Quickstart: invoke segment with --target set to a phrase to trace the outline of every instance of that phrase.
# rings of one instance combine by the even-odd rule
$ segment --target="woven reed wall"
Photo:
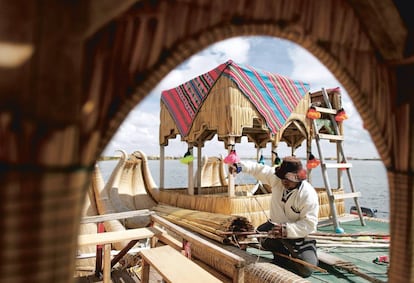
[[[320,205],[319,210],[319,216],[318,214],[319,219],[322,219],[327,218],[331,216],[331,210],[329,202],[329,198],[325,189],[326,188],[315,188],[318,194],[319,202]],[[334,201],[336,210],[337,216],[340,216],[345,214],[345,203],[343,199],[337,199]],[[344,194],[344,190],[342,189],[336,189],[332,190],[333,195],[338,194]]]
[[[189,209],[202,211],[232,215],[239,215],[245,217],[255,226],[257,226],[265,222],[269,217],[271,194],[251,196],[241,196],[229,197],[226,195],[227,189],[226,187],[217,187],[217,190],[223,191],[224,195],[211,195],[207,194],[190,196],[186,194],[184,189],[179,191],[163,190],[159,192],[159,202],[173,206]],[[316,188],[318,195],[320,207],[319,214],[319,218],[322,219],[329,217],[331,215],[331,211],[329,203],[329,199],[326,192],[323,188]],[[343,198],[342,200],[335,200],[335,205],[338,216],[345,214],[345,206]],[[335,194],[342,194],[345,192],[341,189],[332,191]],[[252,187],[245,185],[242,189],[250,188]],[[206,188],[207,190],[213,188]]]
[[[5,92],[11,98],[2,113],[2,160],[5,165],[1,178],[3,182],[1,198],[4,204],[3,229],[8,232],[3,236],[2,263],[2,277],[8,282],[69,282],[73,271],[78,223],[91,172],[86,170],[108,143],[131,109],[149,93],[165,75],[191,55],[217,41],[239,35],[261,35],[278,36],[297,42],[320,59],[348,91],[387,168],[390,183],[392,252],[389,276],[390,282],[408,282],[414,275],[412,234],[413,228],[413,156],[412,103],[410,93],[410,76],[397,80],[394,66],[385,63],[366,33],[366,27],[359,22],[367,17],[358,17],[353,6],[361,1],[326,0],[322,6],[319,1],[288,0],[266,1],[201,1],[138,1],[123,13],[123,9],[100,18],[89,26],[85,24],[94,20],[101,3],[97,1],[88,4],[66,1],[52,5],[20,4],[21,9],[6,9],[22,24],[21,41],[32,43],[36,51],[24,67],[5,71]],[[62,33],[60,21],[67,23],[74,20],[78,25],[65,25]],[[10,19],[9,13],[4,13],[4,19]]]

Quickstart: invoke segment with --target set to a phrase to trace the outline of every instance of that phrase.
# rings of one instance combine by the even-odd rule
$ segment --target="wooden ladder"
[[[339,129],[338,123],[335,119],[335,115],[337,114],[337,109],[333,109],[330,99],[326,90],[322,87],[322,95],[325,107],[312,106],[317,112],[328,114],[333,133],[331,134],[320,133],[317,124],[316,119],[312,119],[315,140],[317,146],[324,183],[328,197],[331,211],[331,215],[336,233],[343,233],[343,229],[339,225],[335,203],[335,200],[353,198],[360,220],[362,226],[366,226],[358,199],[361,195],[361,193],[356,191],[352,177],[351,170],[352,164],[347,161],[343,147],[343,142],[344,138]],[[347,175],[351,192],[342,194],[333,194],[328,175],[328,169],[337,169],[338,177],[342,172],[338,170],[346,170]],[[327,162],[324,158],[321,145],[321,140],[328,140],[336,143],[337,155],[337,163]]]

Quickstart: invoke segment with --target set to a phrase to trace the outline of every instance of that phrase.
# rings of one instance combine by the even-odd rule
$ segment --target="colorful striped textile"
[[[166,106],[174,120],[179,130],[182,137],[187,136],[191,127],[192,123],[203,103],[213,87],[216,81],[223,75],[235,82],[240,90],[253,104],[264,118],[267,125],[273,134],[276,133],[283,126],[290,114],[309,89],[309,84],[299,81],[290,79],[280,75],[254,69],[251,67],[237,64],[230,60],[210,71],[172,89],[163,91],[161,99]]]

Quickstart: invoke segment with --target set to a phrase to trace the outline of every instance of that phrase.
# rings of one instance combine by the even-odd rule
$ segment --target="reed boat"
[[[364,216],[365,226],[361,226],[359,215],[342,213],[340,217],[341,226],[346,232],[342,234],[334,233],[334,225],[322,216],[317,232],[310,236],[316,238],[320,263],[311,277],[303,279],[290,271],[271,264],[272,254],[262,250],[248,234],[253,231],[253,225],[246,217],[235,214],[229,215],[182,208],[165,204],[156,200],[160,191],[156,186],[149,169],[146,155],[140,150],[128,155],[125,151],[121,151],[121,155],[108,181],[104,183],[99,167],[95,167],[94,176],[84,208],[85,218],[122,214],[124,216],[103,222],[106,231],[126,231],[150,225],[160,226],[169,235],[158,240],[161,245],[169,245],[178,250],[182,250],[185,242],[191,242],[191,258],[224,282],[387,282],[389,258],[389,223],[384,220]],[[111,273],[114,280],[125,280],[125,276],[136,282],[141,282],[141,269],[139,252],[150,247],[144,242],[139,242],[127,256]],[[89,282],[97,279],[94,272],[96,268],[96,256],[77,260],[78,274],[78,282]],[[244,281],[235,281],[233,263],[229,263],[223,256],[229,253],[239,260],[243,271]],[[81,225],[84,234],[95,233],[98,228],[94,223],[85,223]],[[130,243],[125,241],[113,243],[112,248],[115,255]],[[79,250],[80,254],[93,254],[97,247],[93,245]],[[155,272],[151,276],[155,282],[160,279],[159,274]],[[134,213],[135,217],[125,217],[125,213]],[[211,245],[217,248],[210,251]],[[152,219],[154,215],[159,218]],[[137,217],[137,212],[142,213]],[[214,251],[219,248],[220,252]]]
[[[257,161],[260,162],[261,150],[271,142],[271,163],[277,163],[277,145],[284,141],[292,150],[292,154],[306,140],[307,153],[306,164],[314,160],[312,153],[312,141],[318,135],[327,135],[334,140],[334,124],[329,118],[329,113],[322,114],[318,119],[309,119],[309,110],[322,110],[329,104],[332,114],[342,111],[341,96],[339,88],[310,92],[307,84],[266,72],[260,71],[228,61],[213,70],[171,90],[164,91],[161,98],[160,151],[160,174],[159,187],[155,182],[150,171],[146,154],[139,150],[129,154],[121,149],[121,155],[108,181],[104,182],[98,165],[95,169],[94,176],[84,213],[103,215],[140,211],[148,211],[138,216],[103,221],[106,231],[124,231],[154,224],[153,213],[162,218],[162,226],[182,240],[195,237],[186,233],[193,233],[238,256],[243,263],[244,282],[272,282],[280,280],[284,282],[339,282],[347,280],[351,282],[381,282],[387,279],[387,265],[389,242],[388,222],[366,217],[367,211],[358,206],[353,207],[353,214],[346,214],[344,201],[346,193],[341,176],[344,172],[341,167],[336,169],[338,186],[334,188],[328,183],[329,188],[314,188],[318,191],[320,206],[318,231],[312,235],[318,241],[318,254],[321,263],[311,278],[303,279],[270,263],[271,253],[261,250],[254,238],[254,228],[268,219],[271,190],[267,185],[259,183],[243,184],[237,183],[233,176],[228,174],[224,156],[204,156],[201,148],[216,135],[224,144],[230,156],[236,154],[236,145],[244,135],[255,144]],[[164,183],[165,158],[164,153],[169,139],[178,136],[188,144],[188,151],[181,160],[188,168],[188,185],[184,188],[165,188]],[[218,259],[220,254],[206,253],[205,242],[193,240],[191,254],[216,272],[225,275],[226,280],[234,281],[234,270]],[[115,242],[112,249],[120,250],[129,243]],[[269,116],[271,108],[286,110],[275,112],[281,115]],[[97,229],[96,225],[84,223],[85,234],[88,228]],[[189,231],[178,233],[174,225],[185,228]],[[308,166],[308,180],[312,179],[312,167]],[[343,134],[342,124],[338,123],[337,133]],[[339,163],[344,163],[345,156],[338,155]],[[193,147],[197,147],[197,159],[193,155]],[[271,107],[257,101],[270,101]],[[271,100],[271,96],[279,96],[279,101]],[[83,252],[93,250],[94,246],[85,248]],[[320,158],[324,163],[322,152],[318,148]],[[166,243],[171,245],[173,241],[167,239]],[[263,85],[259,92],[257,85]],[[184,114],[191,107],[191,113]],[[351,196],[357,200],[354,191]],[[275,85],[285,87],[279,89]],[[176,242],[175,247],[180,248]]]

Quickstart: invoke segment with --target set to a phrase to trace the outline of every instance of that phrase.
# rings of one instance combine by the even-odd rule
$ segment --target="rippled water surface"
[[[377,210],[377,217],[381,218],[388,219],[389,215],[389,200],[388,181],[385,168],[382,161],[372,160],[352,160],[351,174],[355,189],[361,192],[360,205],[364,207],[372,208]],[[165,165],[165,187],[170,188],[183,187],[187,186],[187,166],[179,162],[179,160],[166,160]],[[117,161],[105,161],[99,163],[105,181],[107,180]],[[315,187],[324,187],[324,184],[320,167],[312,170],[311,181]],[[149,160],[150,169],[155,182],[159,185],[159,160]],[[237,183],[255,183],[254,179],[247,175],[239,174],[236,180]],[[336,169],[330,169],[328,171],[331,187],[337,187]],[[348,179],[346,173],[343,174],[343,185],[346,192],[350,192]],[[355,202],[351,199],[346,199],[345,201],[347,212]]]

